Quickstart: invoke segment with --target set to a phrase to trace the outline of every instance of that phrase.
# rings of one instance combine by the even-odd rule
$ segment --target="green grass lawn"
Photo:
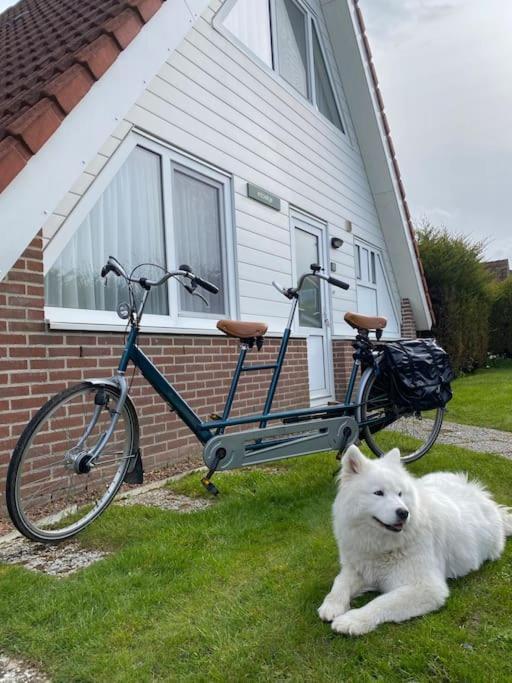
[[[494,367],[478,370],[474,373],[459,378],[452,383],[453,398],[448,405],[446,420],[457,423],[489,427],[512,432],[512,360],[496,361]]]
[[[68,578],[47,577],[13,566],[0,566],[0,651],[37,663],[56,682],[237,681],[512,681],[512,631],[511,570],[512,542],[502,559],[461,580],[451,582],[452,594],[444,610],[400,625],[384,625],[370,635],[355,639],[334,635],[328,625],[321,623],[315,613],[338,570],[336,547],[331,533],[330,510],[335,491],[333,479],[334,457],[323,454],[280,464],[277,474],[261,469],[218,476],[216,481],[222,493],[211,508],[188,515],[140,507],[113,507],[79,538],[83,545],[111,550],[113,555]],[[486,482],[501,503],[512,503],[511,483],[512,463],[497,457],[471,453],[454,447],[441,446],[410,468],[417,475],[437,469],[464,469]],[[173,485],[177,490],[193,495],[203,495],[196,475]]]

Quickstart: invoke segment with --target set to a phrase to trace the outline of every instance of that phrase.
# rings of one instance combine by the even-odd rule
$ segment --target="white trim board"
[[[374,198],[380,223],[401,296],[406,296],[410,299],[418,329],[430,329],[432,320],[413,244],[400,198],[397,182],[392,166],[392,160],[385,142],[385,133],[379,112],[373,85],[355,13],[354,0],[320,0],[335,57],[343,76],[343,84],[363,161]]]
[[[58,129],[18,175],[0,195],[0,224],[4,240],[0,258],[0,281],[5,276],[61,200],[145,89],[147,85],[184,38],[199,15],[208,5],[208,0],[174,0],[165,3],[128,46],[119,55],[113,64],[81,101],[64,119]]]

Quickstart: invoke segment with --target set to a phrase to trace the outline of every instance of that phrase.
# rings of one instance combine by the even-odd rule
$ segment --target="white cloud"
[[[492,257],[512,256],[512,221],[510,214],[512,143],[509,120],[512,109],[512,90],[510,86],[510,65],[512,61],[512,44],[508,29],[512,22],[512,3],[501,0],[400,0],[361,0],[397,153],[413,215],[427,215],[433,223],[445,225],[449,229],[489,243],[485,253]]]

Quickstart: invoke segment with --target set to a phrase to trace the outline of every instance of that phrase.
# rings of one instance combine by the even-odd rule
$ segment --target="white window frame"
[[[215,16],[213,22],[213,27],[271,76],[294,97],[310,108],[331,128],[348,140],[349,139],[347,126],[340,99],[332,74],[335,68],[331,63],[323,44],[323,33],[320,29],[320,21],[317,14],[309,4],[303,0],[291,0],[306,16],[307,64],[308,97],[305,97],[279,74],[276,21],[276,0],[268,0],[270,4],[270,23],[271,37],[272,67],[263,61],[240,40],[225,25],[223,21],[238,0],[226,0]],[[319,110],[316,100],[316,87],[314,69],[313,28],[314,23],[316,30],[329,81],[342,127],[341,129],[333,123]]]
[[[216,322],[221,315],[236,319],[237,310],[236,251],[232,175],[218,168],[138,131],[132,131],[114,154],[46,247],[43,254],[44,274],[49,271],[64,248],[85,219],[133,150],[138,146],[158,154],[161,160],[161,172],[165,257],[168,270],[176,269],[180,264],[176,263],[175,234],[172,199],[172,168],[176,167],[220,189],[222,199],[221,214],[221,231],[226,310],[224,314],[199,314],[179,311],[179,285],[173,278],[167,282],[169,315],[144,314],[142,329],[147,332],[157,332],[207,334],[216,333]],[[93,329],[118,331],[126,328],[126,322],[121,320],[115,312],[45,306],[45,316],[51,328],[84,330]]]
[[[354,238],[354,271],[356,276],[355,280],[356,286],[356,302],[358,305],[358,285],[360,285],[375,290],[376,294],[377,308],[377,315],[381,315],[380,299],[379,294],[379,289],[377,281],[377,258],[380,262],[381,268],[395,317],[397,321],[399,330],[401,323],[401,315],[398,310],[393,292],[386,268],[382,249],[360,238]],[[357,266],[357,246],[360,249],[367,249],[369,253],[369,270],[371,278],[371,254],[375,254],[375,282],[362,280],[362,278],[357,276],[358,269]],[[384,331],[383,337],[387,338],[386,331]],[[395,334],[391,336],[395,339]]]

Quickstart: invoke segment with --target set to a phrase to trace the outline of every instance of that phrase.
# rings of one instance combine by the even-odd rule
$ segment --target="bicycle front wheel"
[[[419,459],[429,451],[438,437],[442,425],[445,409],[441,408],[423,412],[403,409],[394,404],[389,394],[387,386],[372,371],[368,376],[362,392],[360,413],[361,421],[364,425],[361,435],[376,456],[381,457],[393,447],[399,447],[401,454],[402,463],[409,463]]]
[[[43,542],[57,542],[70,538],[87,526],[103,512],[120,488],[132,457],[138,449],[138,419],[131,402],[125,401],[112,435],[95,461],[91,463],[89,454],[111,426],[120,394],[117,388],[108,384],[93,384],[84,382],[65,390],[46,403],[27,425],[16,446],[9,466],[6,485],[7,507],[13,523],[20,532],[30,539]]]

